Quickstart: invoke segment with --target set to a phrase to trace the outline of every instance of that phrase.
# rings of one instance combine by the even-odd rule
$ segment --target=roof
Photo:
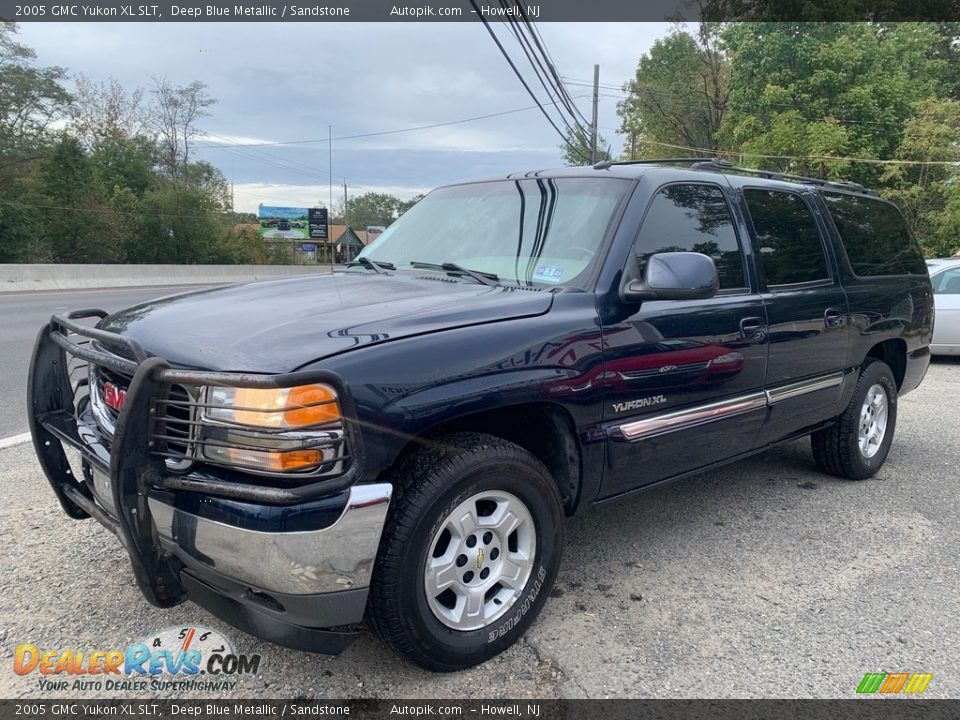
[[[333,241],[337,244],[346,247],[352,247],[363,248],[364,244],[353,229],[348,227]]]
[[[665,174],[681,179],[703,179],[704,174],[722,174],[729,177],[749,178],[753,182],[776,184],[797,187],[817,187],[825,189],[872,196],[876,195],[873,191],[856,183],[843,181],[831,181],[770,171],[738,167],[717,158],[694,157],[690,158],[670,158],[617,162],[601,162],[591,166],[580,166],[542,169],[511,173],[507,175],[453,183],[454,185],[497,180],[515,180],[527,178],[599,177],[616,177],[634,180],[650,174]]]

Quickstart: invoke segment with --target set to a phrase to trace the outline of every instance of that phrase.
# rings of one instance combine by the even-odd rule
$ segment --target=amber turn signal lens
[[[332,387],[322,384],[315,384],[279,389],[210,387],[208,398],[209,407],[206,414],[210,418],[248,426],[284,429],[294,429],[338,421],[341,415],[336,393]]]
[[[323,457],[322,451],[317,449],[286,451],[257,451],[231,447],[210,446],[205,449],[205,454],[209,459],[235,466],[273,472],[280,472],[300,470],[311,468],[321,464]]]

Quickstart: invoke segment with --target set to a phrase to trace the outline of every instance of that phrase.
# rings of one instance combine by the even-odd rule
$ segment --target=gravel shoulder
[[[19,678],[11,669],[15,644],[28,641],[44,648],[113,649],[165,627],[200,624],[224,631],[242,652],[262,654],[260,674],[243,678],[223,697],[604,698],[850,697],[865,672],[933,672],[925,697],[960,697],[960,503],[956,481],[960,464],[960,360],[937,360],[920,389],[902,399],[896,439],[888,463],[877,477],[856,484],[818,474],[805,440],[730,466],[611,504],[568,523],[566,551],[559,579],[541,617],[520,643],[483,667],[448,675],[433,675],[405,663],[367,635],[337,659],[267,645],[230,627],[189,603],[165,611],[150,607],[136,589],[124,553],[111,534],[93,521],[75,522],[63,515],[35,462],[30,444],[0,451],[0,531],[5,550],[0,565],[0,697],[38,697],[37,674]],[[92,697],[91,693],[66,692],[42,697]],[[173,692],[171,696],[209,698],[211,694]]]

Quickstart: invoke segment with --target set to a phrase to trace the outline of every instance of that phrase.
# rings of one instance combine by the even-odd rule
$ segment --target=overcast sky
[[[97,81],[115,76],[124,86],[150,88],[152,76],[162,74],[178,85],[202,80],[218,102],[200,125],[215,136],[199,142],[208,146],[200,156],[218,166],[235,187],[236,209],[255,212],[258,204],[309,206],[328,200],[328,124],[336,137],[408,128],[525,108],[533,103],[480,23],[295,23],[135,23],[23,23],[20,41],[36,50],[40,64],[64,66]],[[404,198],[453,180],[562,164],[558,136],[537,109],[445,127],[333,142],[334,200],[342,198],[344,177],[351,195],[369,190],[386,191]],[[639,56],[670,28],[660,23],[572,24],[544,23],[538,28],[563,77],[590,81],[594,62],[601,64],[601,84],[620,86],[633,74]],[[601,89],[599,126],[618,153],[623,139],[615,133],[617,90]],[[586,118],[590,118],[590,87],[570,84],[568,88]],[[506,46],[534,87],[536,80],[521,52],[499,25]],[[212,144],[302,141],[322,141],[289,145],[218,147]]]

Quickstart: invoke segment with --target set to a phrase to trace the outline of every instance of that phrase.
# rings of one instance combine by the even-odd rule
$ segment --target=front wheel
[[[819,467],[832,475],[857,480],[868,478],[877,473],[884,463],[891,447],[897,419],[897,388],[892,371],[885,362],[869,358],[861,368],[860,376],[849,405],[832,426],[811,435],[814,457]]]
[[[476,433],[460,433],[442,437],[407,457],[394,472],[395,494],[374,570],[368,615],[373,627],[386,642],[416,664],[434,671],[454,671],[483,662],[511,646],[527,630],[548,597],[561,558],[563,510],[558,489],[543,464],[527,451],[500,438]]]

